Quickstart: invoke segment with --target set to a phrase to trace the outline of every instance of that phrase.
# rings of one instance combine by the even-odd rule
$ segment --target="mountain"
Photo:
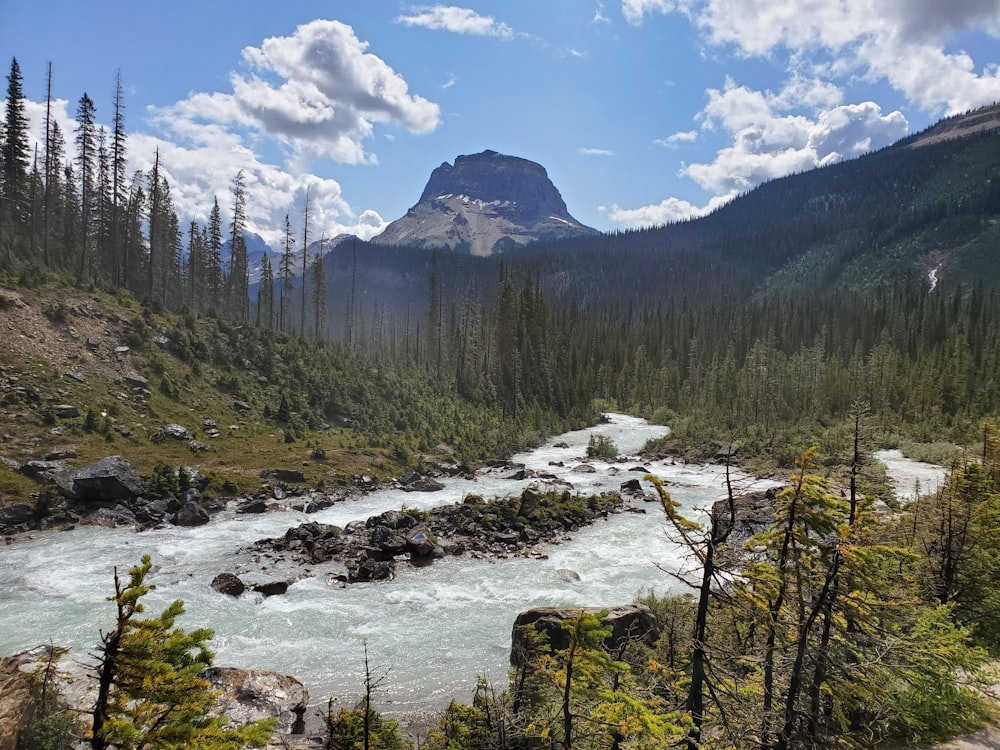
[[[427,248],[446,248],[485,257],[530,242],[597,236],[599,232],[582,224],[569,214],[565,202],[542,166],[532,161],[487,150],[479,154],[458,156],[453,165],[446,162],[433,171],[419,200],[403,217],[393,222],[372,241],[377,244],[417,246]]]
[[[277,252],[258,234],[245,231],[244,236],[247,247],[247,256],[250,282],[255,283],[259,281],[263,256],[268,253],[272,260],[272,266],[276,263]],[[223,242],[221,253],[224,268],[228,270],[231,253],[232,242],[228,239]]]

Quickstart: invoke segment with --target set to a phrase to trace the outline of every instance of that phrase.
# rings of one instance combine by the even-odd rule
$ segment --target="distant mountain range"
[[[248,232],[244,234],[247,248],[250,283],[254,284],[259,282],[263,257],[266,253],[270,257],[274,273],[277,277],[280,251],[273,248],[258,234]],[[352,234],[342,234],[331,238],[325,238],[311,242],[309,246],[309,254],[312,259],[318,251],[325,254],[346,240],[358,239]],[[222,256],[224,268],[228,268],[232,241],[226,240],[222,247]],[[295,275],[301,275],[302,257],[302,252],[298,249],[295,253],[296,259],[294,266]]]
[[[433,171],[419,200],[403,217],[394,221],[379,235],[371,240],[376,244],[448,249],[480,256],[487,256],[533,242],[597,236],[599,232],[580,223],[570,214],[562,197],[541,165],[525,159],[488,150],[478,154],[458,156],[453,165],[446,162]]]

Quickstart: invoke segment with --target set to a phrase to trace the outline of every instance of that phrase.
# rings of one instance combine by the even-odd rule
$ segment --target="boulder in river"
[[[432,492],[439,491],[444,489],[444,485],[432,478],[413,472],[400,478],[399,482],[404,490],[408,492]]]
[[[239,577],[232,573],[226,572],[216,575],[210,586],[216,591],[230,596],[239,597],[245,590],[245,585]]]
[[[174,516],[173,523],[178,526],[190,527],[203,525],[209,522],[210,518],[206,510],[200,504],[195,501],[188,501],[181,506]]]
[[[419,524],[412,529],[406,534],[405,541],[406,549],[412,557],[427,559],[437,556],[441,556],[442,551],[429,527],[424,524]]]
[[[619,652],[631,642],[640,642],[651,647],[659,637],[660,631],[655,615],[647,606],[640,604],[629,604],[602,608],[540,607],[521,612],[515,620],[512,632],[511,664],[519,668],[529,666],[533,658],[528,629],[532,627],[543,634],[554,651],[563,650],[569,646],[570,633],[562,627],[562,622],[576,617],[582,612],[594,614],[607,612],[600,622],[612,626],[612,632],[604,644],[612,653]]]
[[[289,586],[289,581],[276,580],[259,583],[252,586],[253,590],[262,594],[266,597],[286,594]]]
[[[393,577],[395,570],[394,564],[390,561],[383,561],[371,559],[366,559],[355,567],[350,568],[348,576],[348,582],[352,583],[382,580],[389,580]]]

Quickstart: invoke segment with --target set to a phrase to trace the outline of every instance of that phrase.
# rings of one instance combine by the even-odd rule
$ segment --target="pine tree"
[[[284,247],[280,262],[279,273],[281,284],[278,320],[278,329],[287,332],[292,325],[290,315],[292,299],[292,280],[294,276],[294,250],[295,240],[292,234],[289,215],[285,215],[285,228]]]
[[[79,255],[78,278],[84,279],[92,260],[92,232],[95,206],[96,148],[97,127],[95,121],[96,108],[88,95],[84,93],[78,103],[76,116],[77,126],[75,143],[77,147],[76,163],[79,171],[79,192],[80,214],[77,245]]]
[[[244,170],[240,169],[234,178],[232,187],[233,197],[233,212],[230,228],[230,260],[228,278],[228,299],[229,315],[236,320],[246,322],[248,318],[249,296],[249,272],[246,243],[244,234],[246,227],[246,195]]]
[[[115,284],[121,286],[126,285],[123,239],[123,217],[127,196],[125,173],[127,162],[127,136],[124,125],[125,106],[121,70],[116,71],[111,142],[110,166],[111,170],[111,233],[110,240],[114,271],[113,278]]]
[[[23,221],[27,208],[28,173],[29,163],[28,126],[22,84],[22,75],[16,58],[12,58],[10,71],[7,77],[8,82],[2,146],[0,150],[0,189],[2,189],[3,209],[7,215],[18,221]]]
[[[52,223],[53,199],[57,192],[59,162],[54,158],[53,141],[54,135],[53,126],[54,122],[51,116],[52,86],[52,65],[50,61],[47,72],[46,103],[44,148],[44,188],[43,211],[43,261],[47,266],[52,264],[49,252],[50,232]]]
[[[104,636],[97,656],[98,695],[93,712],[91,750],[118,748],[122,750],[169,750],[196,747],[204,750],[243,747],[248,744],[263,745],[272,734],[274,720],[259,722],[236,728],[226,728],[226,717],[209,718],[207,714],[216,696],[200,674],[213,662],[207,643],[213,636],[212,630],[202,629],[186,632],[174,626],[175,621],[184,611],[182,601],[175,601],[157,617],[139,619],[144,607],[140,600],[150,589],[144,582],[152,566],[150,556],[144,555],[140,564],[129,569],[129,582],[123,583],[115,570],[115,594],[108,599],[116,604],[117,617],[114,628]]]
[[[147,262],[144,298],[147,302],[152,302],[154,294],[154,285],[156,269],[160,262],[161,246],[161,182],[159,172],[159,151],[157,147],[152,171],[149,176],[149,192],[150,198],[149,221],[149,250]]]
[[[261,264],[261,276],[258,291],[256,327],[268,329],[272,328],[274,323],[274,278],[273,269],[268,255],[265,251]]]
[[[323,262],[321,241],[320,247],[314,258],[312,265],[312,296],[314,315],[314,335],[315,339],[321,339],[325,331],[327,315],[327,281]]]
[[[310,186],[307,185],[304,198],[303,217],[303,241],[302,243],[303,251],[301,281],[302,285],[301,294],[300,329],[299,331],[300,335],[305,336],[306,317],[306,281],[309,261],[308,240],[310,213]]]
[[[207,275],[206,281],[209,294],[210,304],[209,308],[219,314],[226,308],[224,304],[219,307],[213,307],[220,303],[222,294],[224,289],[222,263],[222,226],[221,211],[216,196],[210,214],[207,232],[207,241],[205,246]]]

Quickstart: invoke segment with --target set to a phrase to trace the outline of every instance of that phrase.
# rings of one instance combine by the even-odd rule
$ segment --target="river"
[[[445,489],[434,494],[381,490],[312,515],[289,511],[246,516],[223,511],[208,525],[195,528],[170,527],[141,532],[85,526],[66,532],[42,532],[20,537],[0,549],[0,654],[9,654],[49,642],[70,647],[76,659],[84,661],[113,622],[113,608],[106,598],[112,591],[114,566],[123,571],[148,552],[155,566],[147,581],[156,587],[145,599],[148,611],[158,611],[175,598],[184,600],[187,612],[177,623],[184,628],[213,627],[216,664],[272,670],[295,676],[308,686],[314,703],[331,696],[350,702],[361,692],[365,644],[373,664],[390,672],[377,699],[381,709],[394,714],[436,710],[454,699],[469,701],[479,674],[502,686],[506,676],[512,622],[519,611],[542,605],[604,606],[630,602],[644,589],[665,593],[678,585],[669,573],[691,565],[669,539],[659,504],[632,501],[646,513],[621,512],[572,535],[572,540],[545,548],[547,558],[514,557],[492,561],[448,557],[420,570],[402,566],[394,581],[338,586],[319,565],[313,575],[290,586],[286,595],[265,598],[253,593],[235,599],[215,592],[209,584],[217,572],[232,569],[234,552],[255,539],[283,534],[286,529],[310,519],[339,526],[402,506],[424,508],[458,502],[469,492],[489,497],[515,495],[532,481],[512,481],[493,471],[472,479],[444,479]],[[620,463],[590,461],[595,473],[576,473],[592,434],[609,436],[623,455],[636,455],[648,439],[664,435],[666,428],[624,415],[611,415],[609,423],[561,435],[540,447],[512,458],[530,469],[555,473],[583,493],[612,489],[643,474],[629,471],[639,460]],[[692,465],[668,460],[643,464],[665,481],[674,498],[696,516],[724,494],[722,466]],[[734,471],[739,490],[769,485]]]

